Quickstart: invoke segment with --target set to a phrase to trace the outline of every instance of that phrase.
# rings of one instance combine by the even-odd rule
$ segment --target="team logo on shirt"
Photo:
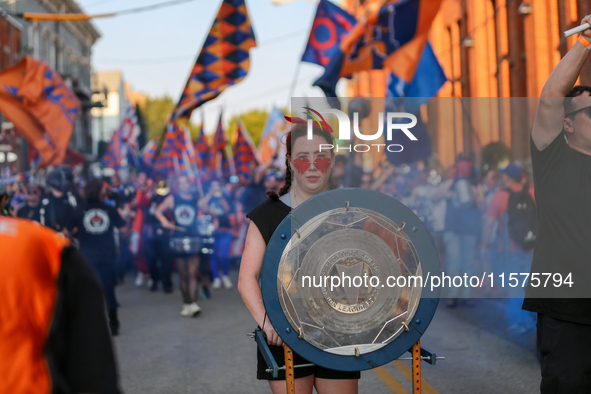
[[[83,218],[83,224],[86,230],[89,234],[98,235],[106,233],[109,227],[110,221],[108,214],[104,210],[98,209],[91,209],[86,211]]]
[[[186,226],[191,225],[194,219],[195,215],[195,210],[192,206],[185,204],[181,204],[175,207],[174,214],[176,223],[182,226]]]

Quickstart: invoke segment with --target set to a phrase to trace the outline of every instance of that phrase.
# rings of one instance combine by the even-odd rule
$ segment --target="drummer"
[[[190,243],[195,249],[188,252],[175,252],[175,261],[179,272],[180,280],[180,287],[184,304],[180,314],[186,317],[195,317],[201,310],[197,303],[198,285],[197,277],[200,263],[198,242],[199,236],[197,223],[198,205],[198,198],[192,193],[190,181],[188,177],[183,175],[177,179],[178,187],[178,192],[175,194],[171,194],[163,200],[161,204],[156,208],[155,215],[164,228],[170,229],[174,231],[171,241],[177,239],[190,238],[193,242]],[[169,220],[165,217],[164,212],[169,210],[173,212],[174,223]]]
[[[239,276],[238,289],[249,311],[266,336],[270,349],[278,365],[284,365],[284,351],[282,347],[282,341],[268,319],[263,302],[259,283],[265,250],[271,237],[278,226],[291,210],[308,199],[336,187],[331,177],[331,172],[334,165],[334,151],[318,148],[322,144],[329,144],[335,146],[330,127],[324,123],[323,128],[313,127],[313,138],[308,141],[306,122],[298,118],[291,119],[286,117],[292,124],[292,130],[288,133],[286,141],[286,167],[285,184],[278,193],[267,192],[268,199],[257,206],[246,216],[251,219],[248,231]],[[298,393],[312,393],[314,386],[319,394],[333,393],[344,394],[358,393],[358,381],[361,372],[347,372],[332,370],[317,366],[295,368],[295,384]],[[267,365],[259,350],[257,356],[257,379],[268,380],[273,393],[285,393],[285,372],[280,370],[278,378],[273,378],[270,372],[266,372]],[[304,359],[295,353],[294,365],[309,363]]]

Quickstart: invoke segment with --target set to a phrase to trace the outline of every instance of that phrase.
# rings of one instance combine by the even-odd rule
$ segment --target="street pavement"
[[[179,315],[182,305],[178,286],[171,295],[136,287],[128,276],[126,283],[117,287],[121,325],[120,335],[114,340],[120,371],[121,387],[126,394],[175,393],[270,393],[267,383],[256,379],[256,344],[246,334],[252,331],[255,324],[241,299],[237,289],[215,291],[211,299],[198,301],[203,310],[197,318],[184,318]],[[422,363],[423,393],[484,393],[534,393],[539,391],[539,367],[535,355],[535,334],[533,330],[523,333],[507,331],[503,310],[506,300],[475,300],[473,307],[463,306],[451,309],[440,305],[426,333],[421,339],[421,345],[445,358],[433,366]],[[398,360],[376,369],[362,372],[359,388],[359,393],[411,393],[410,362]],[[233,271],[231,277],[237,284],[237,272]]]

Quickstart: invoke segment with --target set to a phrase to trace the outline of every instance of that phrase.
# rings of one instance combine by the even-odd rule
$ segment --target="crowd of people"
[[[38,222],[69,237],[96,269],[103,285],[112,334],[117,335],[119,327],[114,287],[131,271],[137,271],[135,285],[140,286],[147,285],[152,292],[161,289],[167,294],[173,291],[172,271],[176,268],[181,276],[180,287],[183,298],[182,316],[196,316],[200,311],[196,296],[207,298],[211,296],[211,289],[229,289],[233,287],[229,274],[231,267],[239,264],[247,226],[244,214],[265,198],[266,190],[279,190],[283,176],[268,165],[262,165],[250,176],[241,176],[238,182],[225,182],[209,173],[199,180],[182,175],[169,178],[149,178],[146,172],[137,172],[124,181],[117,173],[110,177],[85,179],[74,174],[71,167],[56,167],[42,177],[19,174],[9,182],[2,182],[1,202],[5,215],[28,219]]]
[[[320,145],[336,146],[328,124],[314,128],[308,139],[305,120],[296,118],[286,138],[285,177],[272,170],[269,162],[233,183],[209,175],[197,180],[182,174],[172,179],[151,179],[142,171],[124,182],[116,174],[108,179],[75,177],[67,167],[54,168],[44,179],[27,179],[22,173],[9,183],[0,180],[0,248],[8,257],[1,267],[2,351],[11,356],[0,358],[0,364],[8,373],[7,387],[20,387],[22,392],[42,391],[61,384],[77,392],[118,392],[113,352],[105,325],[98,282],[86,263],[90,262],[98,273],[105,297],[111,334],[116,335],[119,328],[114,285],[132,265],[139,271],[138,284],[149,274],[151,290],[172,291],[171,273],[173,260],[178,270],[183,301],[182,316],[196,316],[201,309],[196,302],[200,293],[208,297],[210,280],[212,288],[233,287],[228,275],[233,257],[241,261],[238,289],[252,317],[263,332],[279,365],[284,364],[282,340],[268,319],[259,284],[265,250],[274,231],[293,208],[316,195],[341,186],[369,188],[393,196],[413,210],[429,228],[440,253],[443,271],[452,276],[479,273],[526,273],[532,271],[522,308],[537,315],[537,343],[541,360],[541,393],[590,393],[589,362],[584,356],[591,330],[591,304],[585,292],[591,279],[586,264],[591,248],[588,241],[591,212],[589,208],[591,151],[591,86],[574,86],[591,51],[591,14],[580,22],[586,29],[551,74],[543,88],[530,139],[533,176],[537,193],[520,163],[480,168],[470,155],[460,155],[453,166],[444,171],[421,164],[395,167],[385,160],[376,173],[364,171],[361,156],[347,157],[316,149]],[[292,371],[302,392],[357,394],[359,372],[340,371],[310,365]],[[542,273],[575,276],[576,289],[535,285],[534,276]],[[495,294],[495,288],[490,295],[508,295],[517,302],[510,306],[512,329],[528,330],[528,315],[520,310],[522,294]],[[256,378],[268,380],[273,393],[285,392],[285,370],[275,379],[267,371],[267,365],[259,353]],[[471,303],[469,287],[451,287],[445,297],[448,308]],[[30,221],[8,219],[1,216],[23,217]],[[62,233],[64,238],[32,221]],[[296,365],[303,359],[293,352]]]
[[[285,183],[284,174],[272,166],[272,161],[253,169],[252,176],[240,176],[238,182],[230,182],[209,173],[199,179],[180,176],[169,178],[151,178],[144,172],[135,173],[123,181],[119,175],[85,181],[68,167],[58,167],[48,172],[44,179],[28,179],[22,174],[6,185],[10,201],[6,206],[7,214],[36,221],[72,238],[86,257],[97,269],[104,288],[113,333],[118,333],[117,304],[114,289],[130,270],[135,272],[135,285],[167,293],[173,292],[172,271],[178,269],[183,305],[181,316],[195,316],[201,311],[196,298],[211,298],[211,289],[231,289],[233,284],[229,276],[230,268],[239,266],[249,221],[245,215],[266,198],[266,191],[279,191]],[[536,233],[534,191],[521,166],[512,162],[503,169],[480,172],[473,158],[459,155],[455,164],[445,171],[427,167],[422,163],[397,167],[385,160],[376,173],[365,171],[357,157],[337,155],[332,173],[335,185],[373,189],[397,198],[414,211],[428,227],[440,252],[443,272],[452,276],[488,272],[528,272]],[[533,327],[516,302],[506,310],[511,330],[527,331]],[[447,307],[472,304],[470,288],[451,288],[445,295]],[[492,288],[487,294],[494,297],[503,296],[499,288]]]
[[[439,252],[444,274],[451,276],[476,275],[480,276],[485,272],[494,276],[529,273],[538,227],[533,183],[522,166],[516,162],[492,163],[478,166],[472,155],[459,154],[454,165],[446,169],[427,167],[421,162],[414,165],[397,167],[386,161],[382,162],[379,176],[353,169],[345,160],[337,158],[333,174],[342,185],[348,173],[349,186],[369,188],[393,196],[415,212],[429,229]],[[533,315],[521,310],[521,299],[524,294],[508,286],[503,287],[484,282],[480,285],[488,289],[478,289],[478,296],[505,297],[510,299],[505,307],[507,330],[522,333],[534,329]],[[442,293],[447,307],[470,306],[476,293],[473,288],[452,286]],[[351,179],[350,173],[359,175]]]

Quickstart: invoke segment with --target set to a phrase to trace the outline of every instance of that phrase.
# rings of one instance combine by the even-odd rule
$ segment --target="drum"
[[[170,247],[172,251],[176,253],[191,254],[196,254],[200,252],[201,246],[201,239],[194,237],[176,237],[170,239]]]
[[[213,254],[214,236],[215,225],[214,227],[212,216],[208,215],[201,215],[197,220],[198,232],[201,238],[201,254]]]

